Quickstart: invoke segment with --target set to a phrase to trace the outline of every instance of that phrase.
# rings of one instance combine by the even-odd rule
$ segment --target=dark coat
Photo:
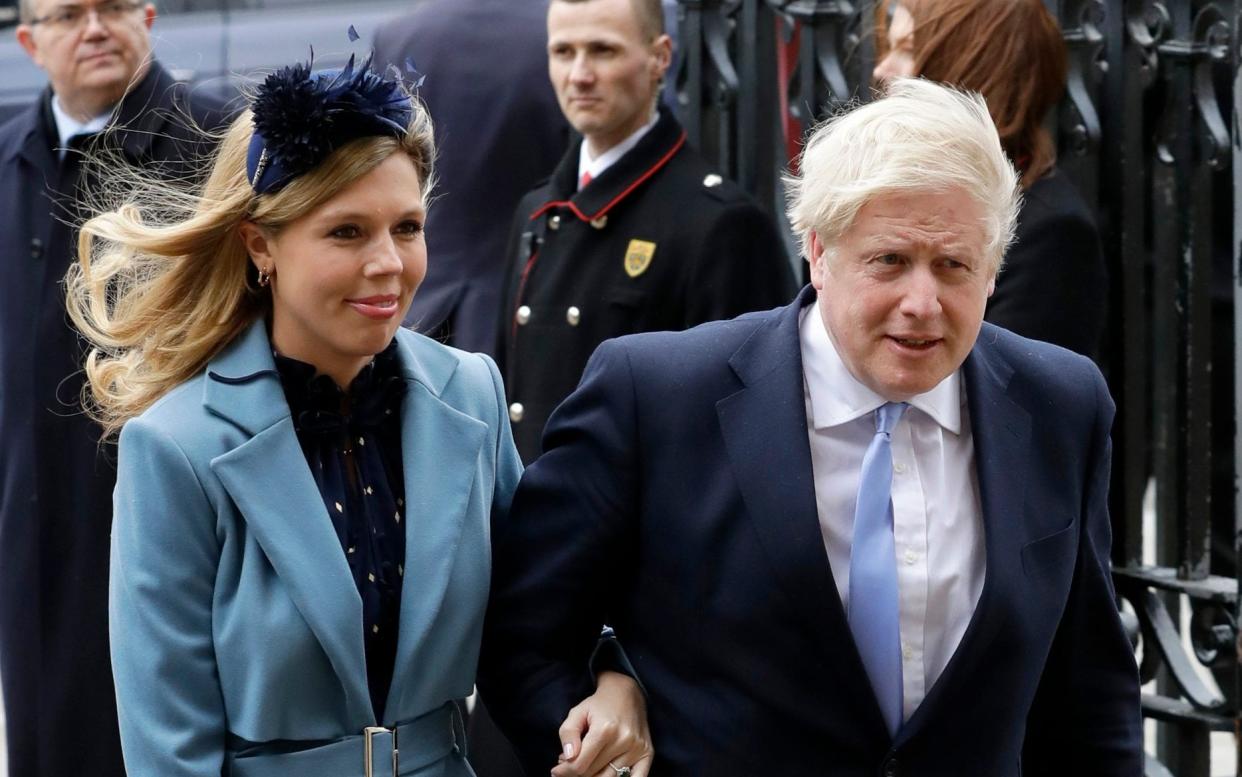
[[[109,659],[106,608],[109,539],[114,479],[113,457],[98,447],[98,428],[80,412],[82,345],[65,314],[62,280],[75,253],[75,231],[69,224],[83,213],[73,200],[81,182],[81,154],[70,151],[61,162],[49,90],[34,104],[0,128],[0,210],[6,222],[0,236],[0,418],[5,443],[0,448],[0,676],[3,680],[10,773],[24,777],[123,776]],[[118,145],[128,161],[179,175],[192,167],[181,162],[203,148],[182,117],[187,113],[202,125],[219,122],[218,107],[195,99],[155,64],[121,104],[114,125],[128,128],[104,140]]]
[[[1092,213],[1069,178],[1054,168],[1052,172],[1034,183],[1025,193],[1019,216],[1015,241],[1009,250],[986,309],[985,320],[1027,337],[1059,345],[1098,361],[1107,308],[1107,271],[1099,235]]]
[[[581,191],[577,190],[580,139],[561,160],[551,179],[526,196],[520,204],[511,236],[511,257],[502,318],[499,359],[505,379],[519,452],[527,463],[540,453],[540,434],[552,409],[573,390],[591,353],[605,339],[640,332],[684,329],[695,325],[785,303],[794,293],[788,256],[773,223],[739,187],[715,174],[704,159],[686,145],[686,133],[663,106],[657,124],[635,147]]]
[[[428,270],[406,320],[421,332],[447,336],[448,343],[465,350],[493,353],[507,255],[505,251],[511,215],[523,195],[551,172],[569,142],[569,132],[547,75],[546,32],[547,2],[503,0],[422,0],[409,14],[380,29],[375,38],[375,61],[403,67],[408,56],[427,77],[417,94],[424,100],[435,123],[438,155],[436,160],[437,186],[427,222]]]
[[[651,772],[664,777],[875,777],[879,775],[931,777],[1139,777],[1143,769],[1137,664],[1115,606],[1109,568],[1110,531],[1107,504],[1113,406],[1100,372],[1084,357],[985,324],[963,368],[984,526],[987,575],[972,620],[951,662],[910,719],[891,740],[849,629],[823,542],[818,516],[807,427],[798,322],[801,307],[816,299],[811,288],[789,307],[674,333],[638,335],[604,343],[592,358],[580,385],[548,422],[545,453],[523,474],[507,524],[495,535],[493,580],[479,686],[534,775],[556,759],[560,719],[589,684],[580,668],[603,621],[612,623],[645,687],[656,759]]]

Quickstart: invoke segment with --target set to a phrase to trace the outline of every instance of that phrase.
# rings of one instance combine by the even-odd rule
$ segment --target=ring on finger
[[[632,770],[630,766],[618,766],[610,760],[609,765],[616,773],[615,777],[631,777],[632,773]]]

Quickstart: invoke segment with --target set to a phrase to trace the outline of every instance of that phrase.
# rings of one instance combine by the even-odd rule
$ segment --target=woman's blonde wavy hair
[[[246,219],[275,234],[401,150],[414,161],[425,200],[433,187],[434,140],[431,119],[417,99],[404,136],[359,138],[337,149],[317,167],[273,193],[256,196],[246,176],[246,157],[254,126],[249,110],[238,116],[226,130],[211,161],[211,172],[201,186],[162,180],[141,171],[108,163],[108,198],[120,204],[90,219],[81,227],[77,261],[66,277],[67,308],[72,321],[90,344],[85,363],[84,410],[104,428],[104,439],[111,439],[127,421],[143,412],[170,390],[202,371],[208,362],[272,306],[270,293],[256,284],[256,275],[238,230]]]

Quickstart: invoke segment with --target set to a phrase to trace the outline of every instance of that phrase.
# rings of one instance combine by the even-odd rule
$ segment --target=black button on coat
[[[687,145],[685,130],[663,106],[657,124],[636,146],[579,192],[577,188],[580,139],[571,146],[548,181],[522,198],[510,237],[510,256],[498,352],[509,401],[522,407],[511,415],[517,448],[526,463],[538,456],[543,426],[556,405],[574,389],[593,349],[605,339],[643,331],[677,330],[787,303],[795,291],[787,253],[771,220],[741,188],[715,174],[707,162]]]

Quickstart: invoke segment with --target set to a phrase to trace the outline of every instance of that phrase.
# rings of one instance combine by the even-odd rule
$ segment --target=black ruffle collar
[[[333,434],[353,428],[378,427],[399,416],[400,405],[406,390],[406,384],[400,373],[397,342],[395,338],[390,344],[359,372],[346,391],[341,389],[331,377],[318,372],[313,365],[273,351],[275,362],[297,431],[313,434]]]

